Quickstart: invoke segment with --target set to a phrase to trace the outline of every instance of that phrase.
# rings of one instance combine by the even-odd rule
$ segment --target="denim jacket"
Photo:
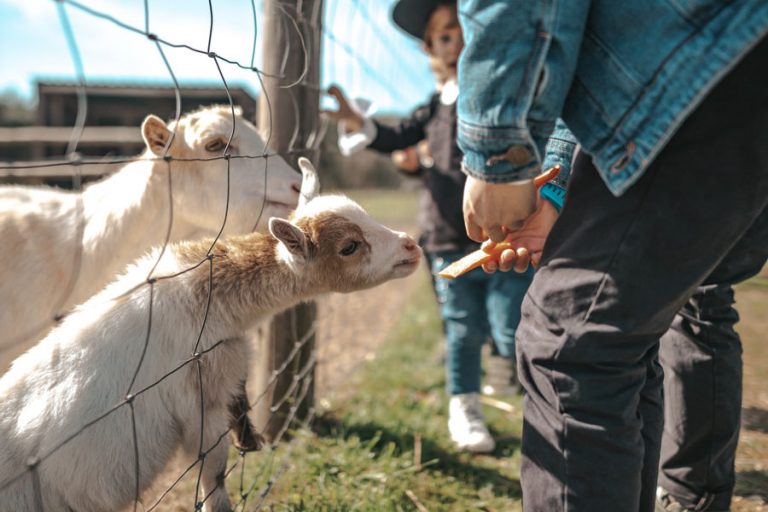
[[[618,197],[637,180],[685,119],[713,87],[768,31],[768,0],[478,0],[459,0],[459,12],[466,42],[459,64],[458,142],[465,155],[462,169],[468,174],[490,182],[507,182],[531,178],[539,172],[548,138],[560,116],[592,159],[610,190]],[[563,143],[561,149],[573,147],[573,140],[560,124],[557,136]]]

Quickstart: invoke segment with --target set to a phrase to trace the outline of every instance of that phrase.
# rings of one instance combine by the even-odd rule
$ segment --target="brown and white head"
[[[265,152],[265,146],[254,125],[244,118],[240,109],[227,106],[210,106],[185,115],[177,122],[166,123],[154,115],[146,116],[141,128],[149,156],[156,158],[168,155],[172,157],[174,214],[179,220],[202,230],[217,231],[221,226],[226,212],[227,218],[225,234],[243,234],[254,230],[266,232],[269,216],[285,216],[296,207],[302,177],[279,156],[261,157]],[[230,155],[229,161],[221,157]],[[159,169],[165,169],[161,161]]]
[[[298,161],[304,177],[298,207],[289,220],[274,217],[269,220],[270,233],[278,240],[278,258],[287,264],[295,274],[311,281],[317,292],[349,292],[375,286],[391,279],[400,278],[410,275],[418,267],[421,257],[421,250],[416,242],[407,234],[389,229],[373,219],[357,203],[343,195],[317,195],[319,186],[315,170],[307,159],[302,158]]]

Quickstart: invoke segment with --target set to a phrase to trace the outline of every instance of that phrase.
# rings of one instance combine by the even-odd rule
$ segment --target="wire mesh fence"
[[[145,322],[141,329],[139,361],[123,363],[131,366],[129,382],[116,384],[124,389],[116,403],[102,411],[80,418],[81,422],[60,441],[39,450],[0,483],[0,491],[25,487],[32,497],[29,510],[46,510],[47,497],[40,480],[40,471],[51,458],[93,426],[118,415],[130,425],[131,461],[118,461],[130,467],[128,478],[132,481],[131,510],[163,510],[171,496],[178,495],[186,480],[194,480],[193,491],[186,497],[189,509],[207,509],[214,490],[202,486],[205,464],[214,451],[240,434],[237,430],[250,413],[259,426],[255,444],[266,443],[259,452],[243,449],[231,457],[217,483],[236,497],[234,510],[256,510],[264,505],[290,457],[290,446],[279,449],[292,429],[310,425],[316,413],[313,398],[319,356],[314,341],[319,325],[313,304],[291,309],[270,326],[261,325],[255,332],[262,365],[260,379],[244,403],[234,409],[235,420],[225,429],[205,438],[207,390],[203,376],[207,357],[232,340],[222,339],[207,345],[204,340],[217,284],[214,277],[220,260],[216,249],[231,220],[232,164],[241,160],[262,162],[264,194],[256,198],[256,217],[251,229],[260,227],[268,198],[267,182],[282,157],[292,163],[301,155],[316,159],[328,124],[318,113],[319,96],[329,81],[345,81],[353,88],[360,88],[362,74],[396,100],[406,102],[403,87],[413,87],[413,80],[396,81],[376,69],[369,56],[393,47],[370,11],[382,8],[378,2],[335,2],[324,8],[322,1],[265,1],[262,7],[253,0],[241,12],[252,21],[249,58],[241,59],[216,50],[214,0],[208,0],[207,44],[200,46],[154,33],[151,0],[143,0],[143,23],[129,22],[112,13],[72,0],[53,0],[50,8],[56,10],[74,70],[77,100],[75,121],[64,154],[38,162],[0,162],[2,176],[61,174],[60,167],[70,171],[75,200],[75,228],[67,271],[50,311],[29,329],[4,342],[6,346],[22,343],[67,319],[83,274],[87,219],[82,197],[84,177],[98,176],[141,160],[161,169],[167,193],[162,243],[141,283],[110,297],[114,302],[129,296],[147,303]],[[110,31],[122,31],[150,42],[164,64],[175,96],[175,115],[163,147],[153,155],[131,158],[85,157],[78,151],[88,116],[88,80],[77,35],[70,20],[73,12],[86,16]],[[197,454],[189,464],[169,467],[160,483],[145,482],[142,471],[153,459],[143,448],[139,425],[141,401],[181,374],[192,375],[199,405]],[[183,89],[167,54],[169,49],[185,51],[211,59],[227,99],[228,131],[214,156],[175,155],[172,150],[183,122]],[[174,176],[180,167],[193,164],[214,172],[213,163],[226,175],[226,192],[219,198],[224,212],[203,256],[179,271],[167,273],[161,263],[174,240],[175,205],[177,201]],[[149,382],[140,377],[148,364],[146,358],[156,340],[152,335],[167,318],[156,317],[159,286],[194,272],[206,274],[205,298],[196,335],[188,339],[189,354]],[[259,127],[264,141],[263,150],[252,154],[239,153],[234,143],[243,122],[234,102],[224,68],[232,67],[252,73],[260,89]],[[322,58],[330,59],[325,68],[330,76],[321,82],[321,45],[327,45]],[[333,67],[339,51],[355,66]],[[334,27],[352,24],[360,28],[338,34]],[[406,63],[406,72],[414,78],[421,71]],[[104,464],[117,463],[104,454],[99,456]],[[256,65],[259,49],[264,53],[263,65]],[[327,303],[321,309],[324,315],[334,315]],[[334,351],[326,351],[323,360],[336,358]],[[326,336],[344,336],[337,331]],[[395,53],[383,53],[395,60]]]

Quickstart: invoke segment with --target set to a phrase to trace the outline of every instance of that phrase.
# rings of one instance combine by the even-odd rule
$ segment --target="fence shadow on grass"
[[[495,496],[504,496],[519,499],[522,493],[519,480],[510,478],[493,469],[474,463],[465,456],[456,452],[447,451],[436,442],[428,438],[422,438],[422,463],[437,458],[438,463],[424,467],[424,471],[439,471],[479,489],[490,485]],[[390,443],[394,444],[400,453],[413,450],[415,442],[414,435],[399,433],[374,422],[362,423],[347,423],[332,414],[325,414],[316,418],[312,428],[315,433],[321,437],[346,438],[354,436],[365,442],[378,437],[378,442],[371,448],[375,452],[381,451]],[[496,448],[491,456],[504,457],[520,448],[520,438],[506,435],[499,439]]]
[[[768,433],[768,411],[755,407],[747,407],[742,409],[742,428],[748,430],[764,433]]]

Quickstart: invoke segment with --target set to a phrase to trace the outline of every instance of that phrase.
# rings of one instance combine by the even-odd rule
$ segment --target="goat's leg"
[[[249,404],[246,392],[246,385],[243,380],[239,389],[239,393],[229,402],[230,424],[230,439],[233,445],[239,450],[245,452],[256,451],[261,449],[264,443],[264,439],[255,429],[248,418]]]
[[[203,453],[198,453],[200,446],[200,433],[199,428],[191,427],[185,436],[185,451],[192,455],[202,459],[202,468],[200,476],[201,492],[197,499],[204,502],[203,512],[232,512],[231,506],[224,483],[229,444],[227,437],[222,435],[228,428],[228,411],[222,407],[206,407],[204,419],[204,429],[202,435],[202,441]]]
[[[204,512],[231,512],[232,508],[227,493],[225,485],[225,476],[228,451],[229,444],[226,438],[221,440],[217,446],[210,450],[206,456],[201,477],[202,494],[205,499],[204,508]]]

